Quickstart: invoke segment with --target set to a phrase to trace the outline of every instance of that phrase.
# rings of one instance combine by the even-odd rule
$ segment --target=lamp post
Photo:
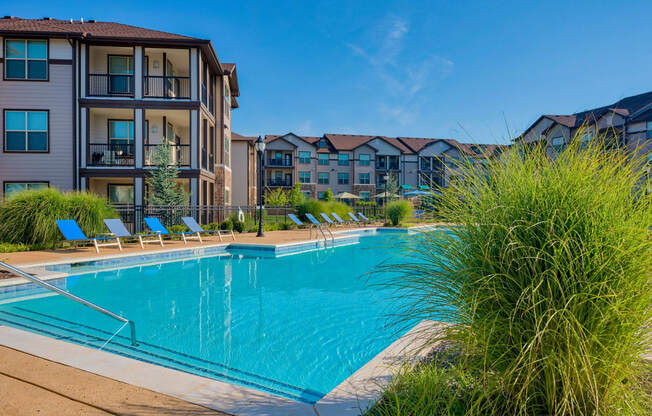
[[[262,136],[259,136],[255,143],[255,148],[257,152],[258,156],[258,168],[259,172],[258,179],[258,193],[259,215],[259,225],[258,230],[257,237],[264,237],[263,228],[263,194],[262,196],[263,187],[264,153],[266,144]]]
[[[385,174],[383,177],[384,181],[384,202],[383,206],[384,210],[384,220],[386,224],[387,222],[387,183],[389,179],[389,175]]]

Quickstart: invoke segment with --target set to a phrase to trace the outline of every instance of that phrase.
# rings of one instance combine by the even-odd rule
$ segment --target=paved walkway
[[[145,389],[127,384],[37,357],[5,347],[0,346],[0,414],[5,416],[32,415],[127,415],[131,416],[174,415],[207,415],[226,416],[226,414]]]

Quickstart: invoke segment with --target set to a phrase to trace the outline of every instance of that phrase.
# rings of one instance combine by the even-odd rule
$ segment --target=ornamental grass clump
[[[78,192],[62,193],[53,188],[21,191],[5,199],[0,206],[0,241],[15,244],[39,245],[50,248],[55,246],[63,239],[56,223],[56,219],[75,219],[81,228],[87,236],[94,236],[99,233],[106,232],[106,228],[102,221],[107,218],[118,218],[115,210],[110,207],[105,199],[92,194]]]
[[[466,164],[458,166],[458,180],[442,193],[439,216],[456,227],[426,235],[411,251],[409,264],[385,266],[387,283],[395,287],[407,303],[401,313],[406,319],[427,318],[451,322],[451,327],[443,336],[461,346],[461,364],[475,375],[485,391],[464,414],[583,415],[650,414],[650,364],[641,358],[651,352],[652,300],[652,238],[648,228],[652,223],[652,198],[644,193],[649,181],[641,167],[643,159],[609,147],[609,142],[596,138],[588,144],[575,140],[564,150],[554,154],[543,146],[530,149],[513,148],[482,167]]]

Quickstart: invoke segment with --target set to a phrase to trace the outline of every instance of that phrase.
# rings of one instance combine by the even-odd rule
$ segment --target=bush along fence
[[[166,227],[183,225],[182,217],[192,217],[202,224],[219,224],[231,218],[240,217],[242,222],[251,226],[258,223],[258,206],[191,205],[175,206],[136,205],[113,205],[113,207],[123,221],[130,232],[135,233],[146,231],[143,218],[148,217],[158,217]],[[298,212],[294,206],[265,206],[263,210],[263,221],[265,225],[274,228],[287,228],[292,224],[287,215]],[[350,209],[354,212],[362,212],[370,218],[384,217],[383,207],[373,206],[357,206]]]

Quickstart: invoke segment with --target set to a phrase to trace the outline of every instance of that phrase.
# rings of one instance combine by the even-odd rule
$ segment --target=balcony
[[[176,99],[190,99],[190,77],[172,76],[154,76],[150,75],[143,77],[143,91],[144,97],[149,98]]]
[[[87,156],[87,166],[134,166],[135,156],[135,148],[134,144],[124,144],[104,143],[100,144],[96,143],[91,143],[89,146]]]
[[[171,162],[170,166],[190,167],[190,144],[169,144],[170,154],[170,158]],[[156,166],[157,164],[155,155],[159,144],[144,144],[144,166]]]
[[[106,97],[110,96],[133,97],[134,93],[134,76],[131,74],[122,74],[118,75],[110,74],[88,74],[88,87],[87,96],[99,96]]]
[[[267,166],[274,167],[291,167],[293,166],[292,159],[287,158],[285,159],[268,159],[266,163]]]
[[[267,186],[276,187],[291,187],[293,184],[291,178],[280,179],[278,178],[268,178],[267,181]]]

